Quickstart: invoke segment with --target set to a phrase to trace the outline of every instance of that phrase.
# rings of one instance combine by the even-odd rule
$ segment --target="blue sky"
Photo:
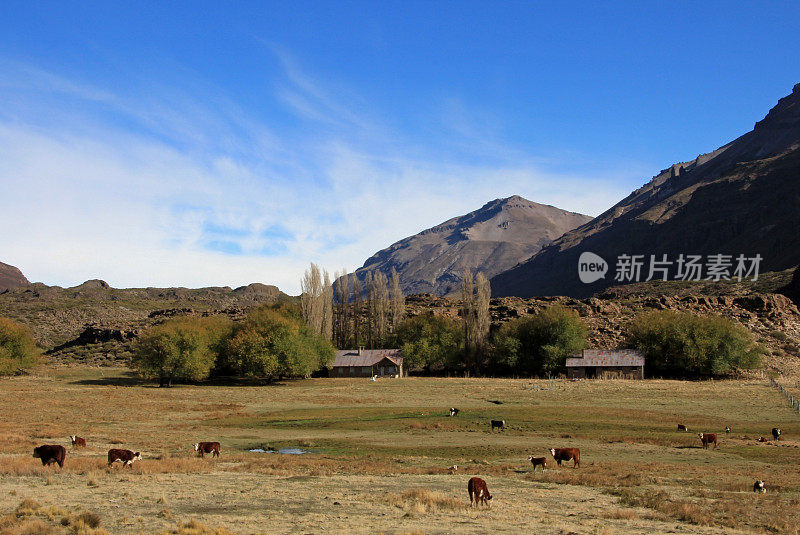
[[[596,216],[666,166],[714,149],[748,130],[800,79],[800,6],[788,3],[683,3],[385,2],[85,2],[0,2],[0,224],[0,260],[20,267],[32,280],[69,286],[97,276],[116,286],[227,285],[266,282],[296,293],[300,274],[310,260],[332,269],[357,268],[369,255],[390,243],[497,198],[515,195]]]

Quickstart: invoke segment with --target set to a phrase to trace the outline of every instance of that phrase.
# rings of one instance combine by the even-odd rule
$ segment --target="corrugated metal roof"
[[[400,349],[386,349],[370,350],[364,349],[359,356],[359,350],[338,350],[336,356],[333,367],[358,367],[371,366],[379,362],[386,357],[397,365],[402,365],[403,359],[400,355]]]
[[[645,362],[644,356],[639,352],[635,350],[615,350],[587,349],[582,352],[582,356],[577,356],[566,359],[566,367],[572,367],[595,366],[597,367],[608,366],[644,366]]]

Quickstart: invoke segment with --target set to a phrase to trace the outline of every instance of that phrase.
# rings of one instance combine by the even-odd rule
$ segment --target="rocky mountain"
[[[464,268],[483,272],[487,277],[491,277],[530,257],[565,232],[589,221],[591,217],[532,202],[517,195],[507,198],[493,200],[477,210],[448,220],[438,225],[395,243],[369,258],[355,274],[362,278],[370,271],[382,271],[388,275],[394,267],[399,274],[402,288],[405,294],[424,293],[444,295],[459,288]]]
[[[256,283],[234,289],[226,286],[191,289],[179,287],[167,288],[136,288],[118,289],[101,280],[89,280],[75,287],[67,288],[34,283],[0,292],[0,316],[8,317],[29,327],[39,345],[46,351],[64,353],[78,350],[111,360],[124,359],[125,345],[136,337],[141,330],[172,316],[223,314],[233,318],[242,317],[250,307],[296,299],[284,294],[275,286]],[[101,350],[91,344],[101,344]]]
[[[20,287],[28,285],[30,283],[19,269],[13,266],[0,262],[0,292],[7,289]]]
[[[662,171],[646,184],[590,222],[562,236],[530,259],[492,279],[493,296],[519,296],[564,295],[586,297],[605,287],[627,281],[615,281],[615,268],[620,255],[645,255],[642,279],[646,278],[650,255],[671,260],[669,278],[676,278],[678,255],[703,255],[704,263],[710,254],[761,256],[760,272],[781,271],[800,264],[800,140],[800,83],[785,97],[749,132],[723,147],[690,161],[676,164]],[[581,282],[578,275],[578,259],[583,252],[596,253],[609,264],[605,277],[589,284]]]

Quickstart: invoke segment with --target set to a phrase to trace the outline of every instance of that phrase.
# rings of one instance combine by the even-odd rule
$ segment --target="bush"
[[[646,358],[646,366],[648,375],[689,377],[729,375],[743,369],[752,369],[760,366],[763,349],[757,345],[752,334],[745,328],[722,316],[699,316],[684,312],[666,311],[652,311],[637,316],[627,328],[626,339],[628,345],[643,352]]]
[[[39,353],[34,340],[27,328],[7,318],[0,317],[0,375],[14,374],[17,370],[33,367],[37,362]]]
[[[173,381],[197,381],[207,378],[219,352],[222,340],[226,338],[231,328],[231,321],[223,317],[200,318],[184,317],[169,320],[146,331],[137,342],[132,364],[144,377],[159,379],[160,386],[171,386]]]
[[[575,311],[559,305],[554,305],[535,315],[521,318],[507,323],[500,328],[493,338],[495,349],[495,365],[513,372],[536,375],[549,374],[563,368],[567,357],[585,348],[587,332],[586,326]]]
[[[425,314],[405,320],[399,327],[396,334],[398,345],[401,349],[406,369],[423,368],[427,370],[457,365],[463,349],[463,332],[459,323],[451,319],[430,314]]]
[[[335,350],[332,344],[322,336],[315,334],[303,320],[296,309],[286,305],[263,306],[251,312],[245,320],[235,325],[231,335],[223,342],[220,356],[215,369],[215,374],[269,378],[295,376],[295,377],[308,377],[313,372],[330,364],[335,356]]]

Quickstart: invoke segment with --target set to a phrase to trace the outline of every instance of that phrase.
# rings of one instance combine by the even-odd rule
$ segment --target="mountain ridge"
[[[672,258],[680,254],[761,254],[764,259],[761,271],[780,271],[800,263],[800,240],[794,230],[800,223],[800,185],[796,179],[800,165],[800,84],[796,84],[790,95],[783,97],[762,120],[755,123],[754,129],[713,151],[668,167],[593,220],[567,233],[526,261],[492,278],[493,295],[500,296],[568,295],[575,297],[586,297],[613,284],[614,262],[620,254],[667,254]],[[583,284],[578,277],[578,256],[586,251],[598,254],[609,263],[609,275],[592,284]]]

